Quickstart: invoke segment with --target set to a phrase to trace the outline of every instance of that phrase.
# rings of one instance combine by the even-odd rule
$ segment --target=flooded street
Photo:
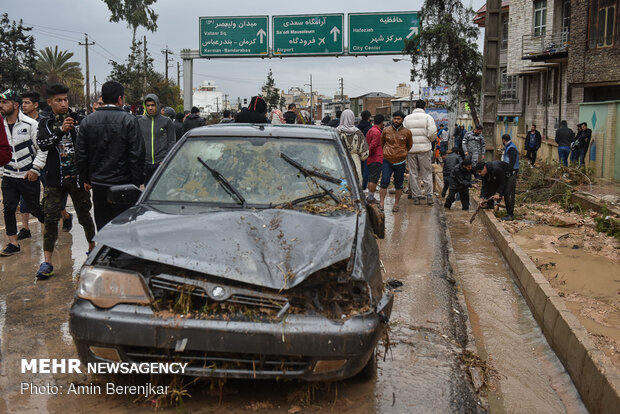
[[[471,225],[467,222],[472,213],[453,210],[446,214],[457,260],[459,280],[463,288],[479,354],[489,363],[494,372],[490,386],[489,404],[492,412],[582,413],[587,412],[576,390],[563,366],[549,346],[513,279],[511,272],[489,234],[478,219]]]
[[[383,345],[379,345],[377,376],[373,381],[354,378],[336,383],[305,383],[293,381],[199,381],[185,388],[190,395],[174,412],[223,413],[263,412],[272,413],[308,412],[377,413],[481,412],[486,402],[479,399],[461,361],[462,347],[467,340],[466,327],[450,278],[440,206],[416,206],[404,199],[399,213],[390,213],[391,206],[386,202],[386,238],[379,241],[386,277],[404,282],[396,295],[390,326],[390,346],[386,355]],[[23,242],[21,255],[1,259],[0,314],[1,365],[0,370],[0,413],[38,413],[91,412],[94,406],[101,413],[152,412],[155,403],[138,396],[80,395],[33,395],[20,389],[20,384],[55,385],[67,390],[70,384],[103,384],[107,381],[140,385],[150,382],[148,378],[122,378],[88,377],[84,374],[21,374],[21,358],[77,358],[69,332],[67,321],[77,273],[85,257],[86,243],[79,224],[69,233],[61,233],[55,255],[55,276],[47,281],[35,282],[34,273],[42,258],[40,226],[33,222],[33,238]],[[477,221],[471,226],[464,223],[470,215],[452,210],[448,216],[459,273],[456,277],[464,289],[479,355],[493,367],[488,403],[492,412],[586,413],[576,391],[560,363],[550,349],[513,281],[509,271],[485,230]]]

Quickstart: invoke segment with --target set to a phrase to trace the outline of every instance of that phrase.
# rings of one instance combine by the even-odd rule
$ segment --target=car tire
[[[377,354],[375,349],[371,355],[368,361],[364,367],[355,377],[361,380],[366,381],[374,380],[376,378],[377,370]]]

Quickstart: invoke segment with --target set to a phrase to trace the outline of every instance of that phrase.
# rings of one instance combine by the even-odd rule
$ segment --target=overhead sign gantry
[[[285,15],[272,17],[271,32],[269,28],[269,16],[199,17],[199,49],[181,49],[184,73],[183,78],[184,106],[187,111],[192,107],[193,59],[233,58],[258,57],[262,58],[308,56],[360,56],[390,54],[401,54],[405,46],[405,41],[413,38],[419,31],[419,14],[415,12],[380,12],[376,13],[348,13],[348,47],[344,47],[344,14]]]

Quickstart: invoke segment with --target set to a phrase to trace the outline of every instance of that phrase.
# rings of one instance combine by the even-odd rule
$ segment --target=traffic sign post
[[[415,12],[396,12],[394,13],[352,13],[348,15],[348,38],[349,44],[348,51],[350,55],[394,54],[402,52],[405,46],[405,40],[409,40],[419,33],[419,15]]]
[[[200,41],[199,53],[201,57],[264,57],[268,56],[268,46],[269,42],[268,29],[269,16],[250,16],[246,17],[202,17],[199,19]]]
[[[273,56],[308,56],[331,55],[342,55],[344,51],[343,44],[344,14],[326,14],[324,15],[308,15],[274,16],[272,20],[273,38]]]

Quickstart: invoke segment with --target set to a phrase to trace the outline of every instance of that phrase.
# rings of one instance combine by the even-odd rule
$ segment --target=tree
[[[70,62],[74,54],[68,51],[59,51],[57,46],[54,49],[48,47],[38,51],[36,63],[37,71],[40,73],[42,82],[46,84],[57,83],[61,83],[66,84],[69,88],[69,100],[72,105],[76,104],[82,106],[87,106],[88,102],[84,102],[84,79],[79,62]]]
[[[266,83],[262,87],[262,94],[265,100],[268,105],[268,110],[279,109],[284,105],[285,99],[281,94],[279,89],[275,87],[275,82],[271,68],[269,70]]]
[[[182,104],[182,100],[180,97],[180,87],[172,82],[166,81],[164,74],[154,71],[153,66],[153,59],[148,51],[145,63],[142,53],[142,42],[138,42],[131,49],[130,54],[124,63],[112,61],[109,62],[112,67],[108,80],[114,80],[120,82],[125,88],[125,99],[127,104],[141,106],[142,100],[147,93],[154,93],[158,95],[161,103],[174,108]],[[147,85],[145,90],[144,81],[145,77]]]
[[[3,13],[0,19],[0,88],[3,90],[9,88],[17,90],[22,90],[32,88],[37,82],[37,75],[35,67],[36,51],[34,37],[27,34],[32,28],[23,26],[22,20],[17,23],[9,20],[7,13]]]
[[[110,22],[116,22],[123,21],[127,22],[127,26],[132,29],[132,47],[136,45],[136,34],[137,28],[141,26],[154,33],[157,29],[157,23],[158,16],[153,9],[148,7],[155,3],[158,0],[103,0],[106,4],[111,13]]]
[[[473,8],[466,8],[460,0],[426,0],[421,10],[420,17],[421,31],[405,44],[405,52],[411,56],[414,69],[411,70],[412,80],[424,78],[431,85],[448,85],[456,92],[453,96],[462,96],[468,102],[474,123],[479,124],[477,109],[479,105],[481,82],[482,56],[478,49],[477,41],[480,29],[473,23],[474,12]],[[417,65],[421,65],[421,71],[416,70]]]

